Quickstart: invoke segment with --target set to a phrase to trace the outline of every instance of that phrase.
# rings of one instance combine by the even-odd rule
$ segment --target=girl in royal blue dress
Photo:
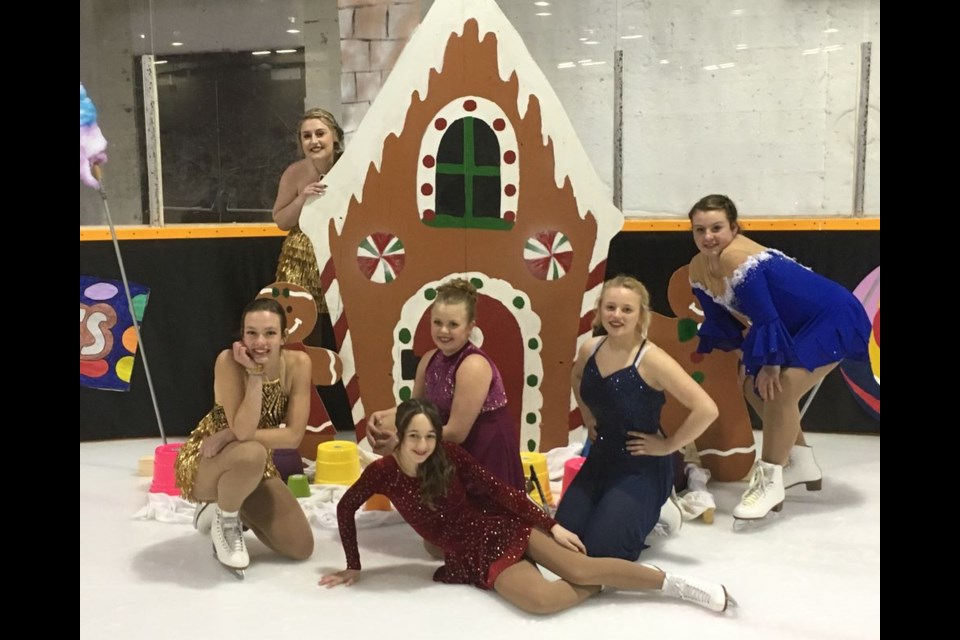
[[[734,602],[722,584],[666,573],[656,567],[610,558],[593,558],[586,555],[580,538],[551,519],[522,492],[498,480],[457,444],[441,441],[445,427],[437,408],[426,400],[413,399],[400,404],[396,413],[399,444],[392,453],[369,465],[338,503],[337,516],[348,569],[323,576],[320,586],[352,585],[361,575],[354,514],[374,492],[386,495],[413,529],[425,539],[443,550],[445,563],[434,573],[434,581],[456,584],[472,584],[482,589],[493,589],[512,604],[530,613],[547,614],[565,610],[600,592],[603,585],[626,590],[651,590],[696,603],[718,613]],[[538,564],[561,577],[551,582],[536,568]]]
[[[741,349],[745,396],[763,421],[763,451],[751,475],[750,483],[733,515],[739,519],[758,519],[782,508],[786,488],[804,483],[808,490],[820,490],[822,474],[801,432],[799,400],[845,358],[868,361],[869,320],[860,302],[842,286],[815,273],[780,252],[760,245],[740,233],[735,204],[725,195],[709,195],[697,202],[689,212],[695,242],[700,253],[692,259],[689,270],[692,287],[705,315],[699,331],[699,351]]]

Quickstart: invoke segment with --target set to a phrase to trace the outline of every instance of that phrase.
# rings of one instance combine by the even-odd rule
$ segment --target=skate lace
[[[709,604],[712,599],[711,594],[707,591],[695,585],[689,583],[682,579],[678,579],[678,592],[681,600],[693,602],[703,605]]]
[[[245,551],[245,545],[242,530],[242,526],[238,517],[224,517],[222,520],[222,529],[223,537],[227,547],[234,552],[241,552]]]
[[[763,467],[757,464],[752,473],[748,489],[742,499],[742,503],[748,505],[752,505],[758,502],[765,495],[767,487],[770,482],[766,476]]]

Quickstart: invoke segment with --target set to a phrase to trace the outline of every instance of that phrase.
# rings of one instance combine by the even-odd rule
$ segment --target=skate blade
[[[726,587],[724,587],[726,602],[724,612],[739,609],[739,604],[737,600],[726,590]]]
[[[771,511],[767,515],[761,518],[753,519],[746,519],[734,518],[733,529],[734,532],[745,533],[764,529],[781,518],[780,512]]]
[[[215,546],[212,546],[212,554],[219,564],[234,575],[238,580],[245,580],[245,574],[244,572],[247,567],[238,568],[232,567],[220,561],[217,555]]]

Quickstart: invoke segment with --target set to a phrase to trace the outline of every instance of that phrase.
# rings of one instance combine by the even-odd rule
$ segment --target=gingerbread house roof
[[[597,236],[589,264],[591,271],[606,258],[609,242],[622,227],[623,215],[612,203],[610,194],[593,167],[558,97],[527,49],[521,37],[493,0],[437,0],[402,52],[395,66],[341,158],[325,179],[328,188],[324,197],[313,200],[304,207],[300,224],[318,251],[321,266],[329,253],[326,235],[330,220],[334,221],[338,232],[342,230],[351,199],[362,201],[364,183],[370,166],[380,171],[384,141],[392,134],[400,137],[415,92],[421,97],[425,95],[432,69],[444,74],[444,55],[450,36],[462,36],[466,25],[471,19],[478,24],[480,39],[491,33],[496,39],[500,78],[505,81],[515,74],[519,85],[517,107],[521,115],[525,114],[531,98],[539,100],[542,113],[542,134],[544,143],[552,142],[555,152],[554,176],[558,187],[570,181],[581,219],[592,214],[596,220]],[[596,294],[595,287],[584,294],[591,304]],[[337,301],[327,299],[333,308]],[[463,73],[464,69],[455,69],[453,73]]]

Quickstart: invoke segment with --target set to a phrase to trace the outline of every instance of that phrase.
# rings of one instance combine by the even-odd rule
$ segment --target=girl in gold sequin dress
[[[283,244],[276,273],[276,281],[290,282],[307,288],[317,302],[319,313],[328,313],[320,287],[320,277],[314,249],[309,239],[298,226],[302,209],[308,198],[323,195],[326,187],[321,180],[343,153],[343,132],[333,115],[322,109],[311,109],[302,116],[298,128],[298,140],[304,158],[290,165],[281,176],[272,217],[280,229],[290,231]]]
[[[247,306],[242,315],[242,339],[220,353],[215,364],[215,405],[194,430],[180,450],[175,464],[177,484],[186,499],[200,502],[197,513],[209,516],[195,521],[207,523],[218,561],[239,573],[249,565],[241,524],[248,526],[265,545],[282,555],[295,559],[307,559],[313,552],[313,535],[302,508],[280,478],[271,460],[271,450],[275,448],[296,448],[304,435],[309,408],[311,364],[305,352],[282,350],[286,326],[284,310],[274,299],[258,299]],[[277,429],[282,422],[287,428]]]

